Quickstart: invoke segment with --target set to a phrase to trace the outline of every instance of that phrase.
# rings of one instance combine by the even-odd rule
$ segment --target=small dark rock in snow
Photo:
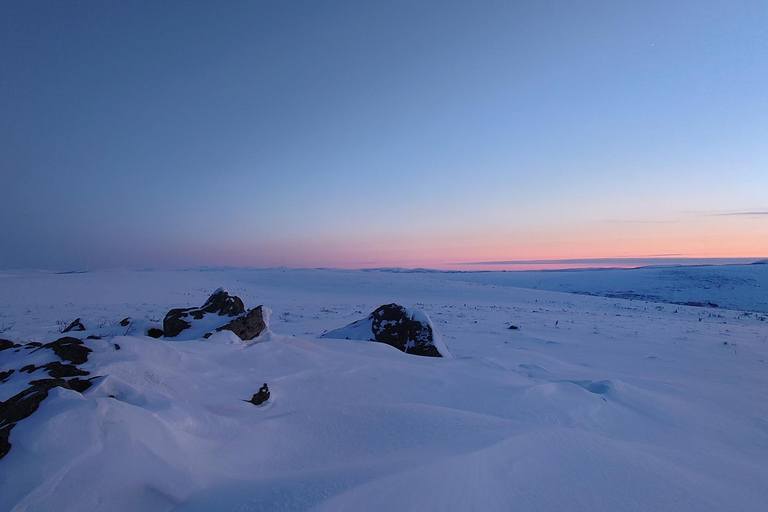
[[[209,332],[203,335],[204,340],[205,339],[207,339],[211,337],[212,335],[213,334]]]
[[[80,364],[85,363],[88,359],[88,355],[91,351],[91,349],[83,345],[83,341],[79,339],[71,337],[64,337],[52,342],[44,345],[41,347],[51,349],[59,358],[74,364]]]
[[[229,330],[236,334],[241,340],[246,341],[252,340],[262,333],[267,327],[264,319],[263,306],[262,305],[250,310],[246,315],[236,318],[227,324],[216,329],[216,331]]]
[[[0,339],[0,352],[1,352],[7,349],[14,348],[20,346],[6,339]]]
[[[220,288],[213,293],[207,300],[203,306],[199,308],[183,308],[173,309],[168,312],[163,321],[163,329],[165,337],[175,337],[183,331],[191,326],[190,319],[200,320],[207,314],[216,314],[220,316],[225,316],[233,317],[245,313],[245,308],[242,300],[238,297],[229,295],[227,291]]]
[[[114,346],[115,350],[120,350],[121,348],[119,344],[115,343]]]
[[[67,333],[73,331],[82,331],[86,330],[84,325],[81,323],[80,318],[76,318],[73,322],[68,325],[62,332],[63,333]]]
[[[514,325],[510,325],[509,328],[511,330],[519,330],[519,327]]]
[[[90,335],[86,337],[86,339],[93,340],[100,340],[101,338],[101,336],[94,335]]]
[[[4,382],[13,374],[15,370],[13,369],[4,372],[0,371],[0,382]]]
[[[164,333],[161,329],[154,328],[150,328],[147,332],[148,336],[156,339],[161,337],[165,334]]]
[[[127,327],[131,322],[130,317],[127,317],[125,318],[119,322],[120,326],[125,327]]]
[[[259,389],[258,393],[254,394],[252,398],[249,402],[257,406],[262,404],[267,401],[270,397],[270,393],[268,388],[267,383],[264,383],[262,387]]]

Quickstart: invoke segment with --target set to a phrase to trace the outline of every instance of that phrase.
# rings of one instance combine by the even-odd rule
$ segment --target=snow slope
[[[768,264],[740,264],[715,266],[664,266],[623,269],[619,268],[609,268],[545,271],[505,272],[474,272],[445,274],[448,278],[461,281],[596,295],[601,296],[671,303],[698,302],[704,304],[710,302],[724,308],[768,313]]]
[[[83,394],[56,388],[33,415],[21,421],[11,433],[12,450],[0,462],[0,511],[190,511],[273,510],[760,511],[768,500],[768,370],[768,320],[760,313],[650,303],[504,286],[509,273],[463,274],[312,270],[216,270],[177,272],[103,272],[76,274],[5,274],[0,279],[0,334],[17,342],[53,340],[60,336],[57,323],[80,316],[87,327],[111,336],[85,342],[94,352],[82,367],[101,378]],[[171,307],[197,306],[222,285],[249,305],[263,304],[273,310],[270,340],[245,347],[231,332],[217,333],[208,340],[154,340],[116,324],[126,315],[154,323]],[[380,343],[316,338],[324,331],[339,328],[392,301],[426,311],[455,357],[449,359],[412,356]],[[245,402],[266,381],[272,400],[259,408]],[[18,372],[0,387],[3,400],[25,384]],[[765,291],[767,274],[756,265],[743,275]],[[18,354],[0,352],[0,368],[23,364]]]

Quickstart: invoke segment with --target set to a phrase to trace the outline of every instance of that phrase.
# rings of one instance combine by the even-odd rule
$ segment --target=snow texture
[[[79,368],[98,378],[83,392],[55,387],[32,415],[18,422],[10,434],[11,450],[0,461],[0,511],[294,511],[483,510],[494,511],[763,511],[768,500],[768,400],[768,323],[763,305],[768,291],[768,265],[690,269],[644,269],[638,281],[647,300],[599,297],[572,293],[638,290],[620,273],[600,273],[590,289],[566,275],[560,288],[555,273],[419,273],[319,270],[219,270],[162,272],[0,273],[0,337],[21,344],[60,339],[60,330],[78,316],[87,330],[73,333],[93,351]],[[152,339],[143,334],[172,307],[197,307],[219,285],[251,304],[266,304],[273,310],[269,340],[247,346],[229,331],[218,332],[209,338]],[[453,358],[414,357],[379,343],[317,338],[321,333],[352,322],[380,305],[394,302],[424,311],[449,344]],[[0,371],[16,370],[0,387],[0,401],[14,396],[43,372],[19,372],[21,366],[46,364],[45,352],[13,347],[0,351]],[[257,407],[248,401],[267,382],[271,399]],[[718,308],[669,304],[676,301],[717,302]],[[519,288],[541,282],[561,291]],[[712,285],[688,287],[705,276]]]

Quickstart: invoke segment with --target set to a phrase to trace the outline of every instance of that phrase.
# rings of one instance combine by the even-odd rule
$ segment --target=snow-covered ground
[[[241,511],[272,510],[727,511],[763,511],[768,501],[768,265],[722,267],[530,273],[410,273],[383,271],[291,270],[121,271],[72,274],[4,273],[0,283],[0,337],[19,343],[59,339],[59,326],[79,316],[89,330],[75,335],[101,334],[103,339],[85,341],[93,351],[81,368],[100,376],[84,394],[56,387],[33,414],[16,425],[10,434],[11,450],[0,461],[0,511]],[[173,307],[199,306],[219,286],[242,298],[248,308],[263,304],[272,310],[269,341],[246,346],[226,330],[206,340],[158,340],[142,336],[142,329],[118,325],[124,316],[156,323]],[[410,356],[382,343],[317,338],[321,334],[363,318],[380,305],[393,302],[427,312],[454,358]],[[0,351],[0,371],[40,362],[42,351]],[[30,379],[46,377],[41,369],[31,374],[16,372],[0,387],[0,401],[22,391]],[[246,402],[266,381],[271,400],[259,408]],[[690,307],[670,302],[714,302],[719,308]],[[591,296],[565,292],[628,296],[635,300]]]

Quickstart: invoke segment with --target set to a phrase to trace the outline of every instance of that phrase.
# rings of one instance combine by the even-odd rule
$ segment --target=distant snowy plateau
[[[382,270],[199,269],[183,271],[113,271],[78,273],[0,272],[0,422],[0,505],[0,511],[188,511],[585,511],[754,512],[768,510],[768,264],[610,270],[531,272],[449,272]],[[175,338],[147,336],[173,308],[199,308],[220,286],[261,314],[224,331],[208,316]],[[406,351],[422,345],[437,357],[418,355],[366,339],[369,330],[398,328],[396,321],[373,315],[380,306],[394,304],[425,326],[417,343],[403,342]],[[178,313],[179,320],[192,319],[196,310]],[[83,326],[61,333],[77,317]],[[226,297],[226,307],[241,305]]]

